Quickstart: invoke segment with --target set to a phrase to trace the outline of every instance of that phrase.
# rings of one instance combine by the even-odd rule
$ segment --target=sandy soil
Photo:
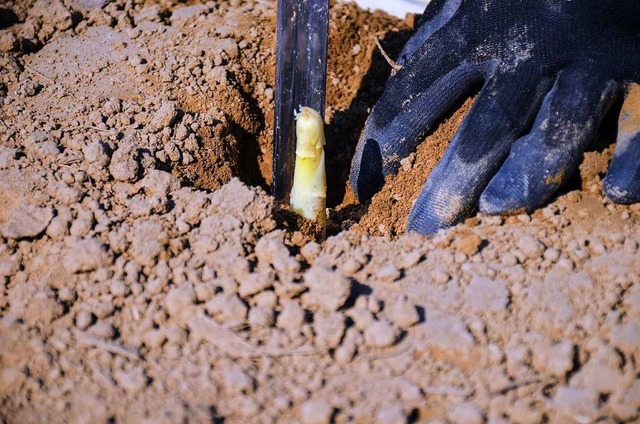
[[[413,23],[339,4],[332,7],[327,119],[330,204],[335,233],[324,242],[313,241],[282,219],[268,193],[273,111],[275,1],[220,0],[204,4],[126,0],[8,0],[0,9],[0,417],[8,423],[145,422],[459,423],[632,422],[640,417],[640,208],[613,205],[599,193],[616,127],[610,124],[569,187],[540,212],[507,217],[478,216],[431,239],[402,233],[406,211],[473,100],[450,114],[368,206],[354,205],[346,186],[350,158],[367,111],[380,94],[389,70],[373,45],[375,33],[392,55],[406,39]]]

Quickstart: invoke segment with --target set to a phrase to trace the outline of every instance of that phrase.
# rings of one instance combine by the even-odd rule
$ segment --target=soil
[[[394,58],[415,24],[341,3],[332,4],[327,112],[327,147],[331,216],[336,225],[325,241],[314,241],[269,195],[273,109],[275,3],[261,0],[196,2],[117,0],[8,0],[0,9],[0,418],[7,423],[54,422],[270,422],[335,423],[632,422],[640,418],[640,207],[615,205],[601,195],[601,181],[612,153],[615,124],[605,125],[601,140],[587,153],[579,174],[550,204],[532,214],[477,216],[432,238],[402,233],[408,209],[473,100],[469,99],[440,124],[368,206],[354,205],[346,183],[355,143],[367,113],[381,93],[390,70],[375,47],[372,35],[379,35],[386,50]]]

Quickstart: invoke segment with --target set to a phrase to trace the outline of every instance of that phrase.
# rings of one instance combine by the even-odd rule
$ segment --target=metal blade
[[[329,0],[278,0],[276,78],[273,173],[273,182],[272,193],[276,199],[287,200],[292,186],[295,149],[295,126],[294,113],[301,106],[307,106],[316,110],[324,117],[326,78],[326,68]]]

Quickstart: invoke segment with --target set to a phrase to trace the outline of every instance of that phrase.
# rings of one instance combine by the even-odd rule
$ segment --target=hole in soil
[[[385,51],[396,58],[412,32],[408,25],[378,12],[372,17],[350,4],[332,8],[330,21],[338,24],[330,26],[327,89],[327,107],[326,145],[328,192],[327,207],[341,209],[335,217],[338,221],[336,228],[329,228],[328,234],[339,231],[342,223],[348,220],[348,226],[357,221],[367,207],[355,204],[353,197],[347,193],[347,184],[352,158],[358,138],[370,109],[381,95],[391,69],[373,42],[373,35],[378,34]],[[216,189],[235,175],[247,184],[261,187],[269,193],[272,177],[273,130],[272,126],[274,103],[261,97],[256,81],[263,81],[266,75],[273,80],[269,70],[276,61],[272,58],[273,63],[258,64],[244,63],[235,76],[227,75],[230,84],[207,94],[179,96],[183,107],[189,112],[211,114],[211,110],[220,107],[220,125],[199,130],[201,149],[193,164],[177,167],[174,171],[190,184],[205,189]]]
[[[372,234],[397,237],[403,234],[411,204],[442,154],[472,103],[472,99],[464,99],[444,117],[413,155],[411,169],[401,171],[398,176],[388,178],[384,187],[369,204],[359,205],[348,189],[348,179],[352,159],[358,139],[369,111],[382,94],[391,69],[375,45],[372,37],[378,34],[383,47],[392,58],[396,58],[412,32],[407,24],[383,15],[371,16],[345,5],[332,8],[331,22],[338,23],[330,28],[327,88],[327,144],[326,148],[328,195],[327,206],[332,209],[327,236],[358,223],[362,230]],[[211,190],[216,189],[235,176],[250,185],[262,187],[269,193],[271,183],[273,140],[272,126],[274,103],[263,95],[258,82],[267,80],[273,82],[275,58],[270,58],[264,64],[242,63],[238,70],[226,74],[228,82],[208,94],[181,96],[184,110],[215,116],[215,122],[208,128],[201,128],[199,134],[202,146],[194,163],[173,170],[194,186]],[[280,220],[288,230],[294,231],[301,228],[285,214]]]

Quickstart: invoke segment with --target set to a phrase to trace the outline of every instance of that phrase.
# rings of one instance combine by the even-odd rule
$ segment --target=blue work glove
[[[441,160],[429,177],[409,216],[408,230],[430,234],[461,221],[477,210],[492,214],[534,210],[544,204],[576,170],[589,143],[596,135],[600,122],[617,96],[624,95],[630,82],[640,82],[640,0],[434,0],[427,8],[417,29],[400,54],[397,69],[388,80],[385,91],[368,118],[353,160],[350,183],[359,201],[367,201],[381,188],[385,175],[396,174],[401,160],[413,151],[438,120],[475,85],[484,82],[482,90]],[[628,131],[620,133],[617,147],[604,184],[605,195],[618,203],[640,202],[640,117],[629,116]]]

